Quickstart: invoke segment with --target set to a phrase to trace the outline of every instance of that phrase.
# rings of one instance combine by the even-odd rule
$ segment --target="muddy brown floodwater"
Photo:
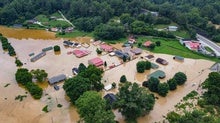
[[[40,84],[44,91],[43,97],[39,100],[34,100],[30,95],[25,93],[27,91],[16,84],[15,77],[15,73],[17,69],[14,62],[15,58],[11,57],[0,48],[0,63],[1,67],[0,76],[0,122],[9,123],[75,123],[80,119],[74,106],[70,104],[68,97],[67,98],[62,87],[63,83],[59,83],[60,89],[59,91],[55,91],[52,86],[51,86],[46,83]],[[10,42],[15,49],[17,56],[24,64],[23,68],[28,68],[29,70],[38,68],[46,70],[49,78],[62,73],[72,77],[72,68],[77,66],[81,63],[88,65],[88,59],[99,57],[108,63],[108,67],[112,64],[120,64],[121,60],[114,56],[104,55],[97,56],[95,49],[99,47],[91,44],[88,48],[82,47],[78,49],[85,49],[91,51],[91,54],[81,58],[77,58],[73,55],[69,55],[66,53],[74,49],[64,47],[62,43],[63,39],[56,39],[53,33],[41,30],[12,29],[0,26],[0,32],[5,36],[7,36]],[[210,61],[204,60],[185,59],[185,62],[178,62],[173,60],[173,56],[164,54],[154,54],[155,58],[160,57],[166,59],[170,64],[166,66],[159,65],[159,70],[163,70],[166,74],[166,78],[160,81],[164,82],[169,79],[172,78],[175,73],[180,71],[185,73],[189,79],[184,86],[180,86],[177,90],[168,93],[167,97],[163,98],[157,95],[156,96],[160,98],[157,100],[153,110],[146,116],[138,118],[138,123],[150,123],[160,121],[163,119],[163,115],[174,109],[174,106],[188,93],[193,90],[196,90],[199,84],[205,80],[210,72],[208,68],[214,63]],[[149,70],[142,74],[136,72],[136,63],[142,59],[138,58],[136,59],[104,72],[103,80],[105,86],[114,82],[119,83],[119,80],[122,75],[126,75],[128,81],[135,82],[141,85],[146,79],[147,75],[155,71],[156,70]],[[44,57],[35,62],[30,62],[29,54],[32,53],[38,54],[45,47],[53,46],[58,44],[61,48],[61,52],[59,55],[55,55],[53,51],[48,51]],[[86,43],[90,43],[90,37],[77,37],[70,40]],[[116,119],[121,123],[124,123],[124,119],[119,112],[115,110]],[[14,98],[19,95],[27,95],[27,98],[20,102]],[[46,113],[42,112],[42,108],[48,104],[50,112]],[[117,93],[117,88],[107,92],[103,90],[102,94],[111,93]],[[139,57],[149,54],[149,52],[144,51]],[[115,47],[121,49],[121,44],[116,44]],[[62,108],[58,108],[56,104],[63,104]],[[25,35],[21,34],[22,30],[25,30]],[[8,84],[11,84],[6,87],[3,87]],[[151,61],[155,63],[155,59]],[[196,86],[192,86],[192,84],[196,84]]]

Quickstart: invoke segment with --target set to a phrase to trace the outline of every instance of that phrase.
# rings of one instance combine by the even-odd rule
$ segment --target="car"
[[[55,90],[59,90],[59,86],[58,85],[54,85],[54,88]]]

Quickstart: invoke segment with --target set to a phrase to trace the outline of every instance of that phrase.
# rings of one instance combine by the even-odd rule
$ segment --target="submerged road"
[[[220,46],[208,39],[201,35],[197,34],[196,36],[199,41],[203,43],[208,45],[212,50],[213,48],[213,52],[214,50],[216,54],[218,56],[220,56]]]

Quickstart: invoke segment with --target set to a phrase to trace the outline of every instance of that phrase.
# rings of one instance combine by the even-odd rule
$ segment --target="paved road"
[[[216,55],[219,56],[220,56],[220,46],[210,40],[206,38],[201,35],[197,34],[196,36],[198,40],[206,44],[215,51]]]

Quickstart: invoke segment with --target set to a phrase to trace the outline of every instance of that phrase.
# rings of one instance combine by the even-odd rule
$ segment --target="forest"
[[[77,29],[82,30],[88,32],[94,31],[95,27],[99,26],[98,30],[103,27],[111,27],[112,23],[116,17],[122,21],[121,26],[119,24],[119,30],[122,25],[125,33],[130,32],[135,34],[136,32],[133,31],[132,24],[135,23],[142,24],[139,22],[144,22],[145,30],[139,30],[141,31],[136,33],[141,35],[143,31],[145,32],[152,28],[152,25],[159,24],[165,24],[170,23],[170,21],[177,23],[182,28],[190,32],[192,38],[195,36],[195,33],[199,33],[209,38],[211,38],[215,41],[220,42],[220,29],[216,28],[216,24],[220,24],[220,1],[216,0],[107,0],[109,1],[103,0],[52,0],[48,1],[42,0],[0,0],[0,25],[10,25],[19,23],[22,24],[25,20],[32,19],[38,15],[43,14],[49,16],[59,10],[63,12],[66,17],[72,22],[73,22]],[[146,11],[152,11],[159,12],[159,17],[154,16],[146,13]],[[110,26],[107,25],[111,22]],[[114,30],[115,28],[111,29],[108,30]],[[102,27],[100,26],[102,23]]]

